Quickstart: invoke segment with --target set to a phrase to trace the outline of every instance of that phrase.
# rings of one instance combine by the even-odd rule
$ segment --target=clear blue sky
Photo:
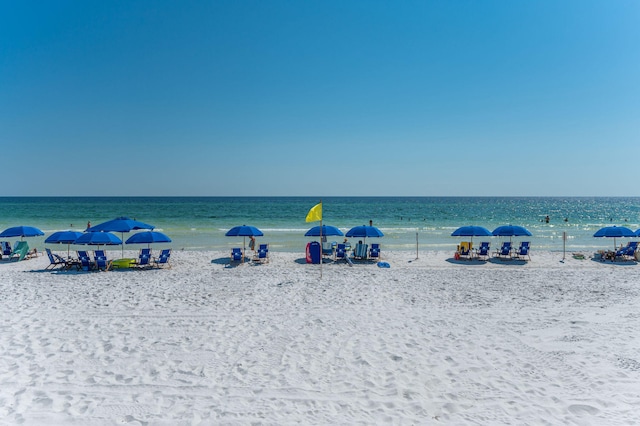
[[[639,195],[637,174],[640,149],[640,1],[584,1],[299,1],[0,1],[0,156],[2,179],[0,195],[533,195]]]

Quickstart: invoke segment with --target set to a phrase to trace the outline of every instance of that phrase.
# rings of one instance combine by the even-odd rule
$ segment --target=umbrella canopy
[[[69,246],[75,242],[83,233],[78,231],[65,230],[67,231],[59,231],[55,232],[45,239],[44,243],[51,244],[68,244],[68,258],[70,255],[70,250]]]
[[[623,237],[634,237],[638,235],[630,229],[625,227],[609,226],[608,227],[604,227],[600,229],[594,233],[594,237],[606,237],[614,239],[614,251],[616,248],[616,238]]]
[[[108,232],[84,232],[79,238],[74,241],[74,244],[81,245],[118,245],[122,244],[122,240],[115,235]]]
[[[264,234],[257,228],[253,226],[243,225],[234,227],[227,232],[224,236],[241,236],[245,237],[250,236],[263,236]]]
[[[459,228],[452,232],[451,236],[462,237],[470,237],[471,244],[474,236],[492,236],[492,233],[487,229],[483,227],[479,226],[464,226]]]
[[[459,228],[452,232],[451,236],[471,236],[469,237],[478,236],[492,236],[493,234],[487,229],[483,227],[479,226],[464,226]]]
[[[363,238],[372,237],[383,237],[384,235],[379,229],[374,226],[370,226],[360,225],[362,226],[357,226],[350,229],[346,234],[347,237]]]
[[[101,231],[112,232],[129,232],[133,230],[144,229],[149,229],[151,230],[155,228],[153,225],[148,224],[135,220],[131,219],[127,217],[120,217],[104,222],[87,229],[86,232],[97,232]]]
[[[344,236],[344,233],[336,227],[328,225],[322,225],[322,229],[320,226],[315,226],[308,230],[304,235],[307,236]]]
[[[1,234],[0,232],[0,237],[8,238],[13,237],[26,237],[41,236],[45,233],[39,229],[35,227],[27,226],[15,226],[17,227],[6,228]]]
[[[124,239],[124,232],[129,232],[133,230],[144,229],[149,229],[151,230],[155,228],[153,225],[148,224],[126,217],[119,217],[112,220],[104,222],[89,228],[85,231],[93,233],[96,232],[121,232],[121,238]],[[124,246],[122,246],[122,257],[124,257]],[[118,243],[122,245],[122,242]]]
[[[125,241],[125,244],[140,244],[163,243],[167,243],[172,241],[168,236],[160,232],[156,231],[149,231],[145,232],[140,232],[134,234]]]
[[[245,245],[247,236],[263,236],[264,234],[257,228],[253,226],[243,225],[234,227],[227,232],[224,236],[230,236],[234,237],[241,236],[243,237],[243,252],[242,261],[244,264],[244,253],[246,249]]]
[[[510,236],[508,237],[517,236],[532,236],[532,234],[525,228],[521,226],[508,225],[504,225],[498,227],[492,231],[492,236]]]

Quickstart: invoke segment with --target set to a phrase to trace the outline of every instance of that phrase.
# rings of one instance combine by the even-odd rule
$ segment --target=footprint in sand
[[[591,415],[595,415],[599,413],[599,410],[595,407],[589,405],[577,404],[573,404],[568,407],[569,412],[577,416]]]

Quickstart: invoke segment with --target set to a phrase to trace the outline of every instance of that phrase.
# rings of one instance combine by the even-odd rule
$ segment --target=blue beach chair
[[[501,247],[497,250],[495,256],[498,257],[503,257],[510,258],[511,256],[512,243],[510,241],[506,241],[504,242],[503,242]]]
[[[371,248],[369,251],[369,257],[372,258],[380,258],[380,244],[376,243],[372,243]]]
[[[529,254],[530,246],[530,242],[521,242],[516,252],[516,256],[520,259],[524,259],[526,256],[530,261],[531,259]]]
[[[480,257],[484,258],[488,258],[490,253],[490,243],[488,242],[481,242],[481,243],[476,252],[476,255],[479,259]]]
[[[171,250],[172,249],[163,249],[160,254],[157,258],[154,258],[153,262],[154,266],[159,267],[157,268],[168,266],[166,267],[171,268],[169,261]]]

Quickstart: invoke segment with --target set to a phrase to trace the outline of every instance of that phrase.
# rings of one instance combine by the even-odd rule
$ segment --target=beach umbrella
[[[237,226],[232,228],[224,234],[227,236],[234,237],[243,236],[243,254],[245,251],[245,244],[247,236],[252,237],[261,236],[265,235],[259,229],[253,226],[243,225]],[[242,260],[244,263],[244,255]]]
[[[532,236],[532,234],[525,228],[521,226],[508,225],[504,225],[498,227],[492,231],[492,236],[509,236],[511,241],[511,237],[516,236]]]
[[[307,236],[344,236],[344,233],[336,227],[328,225],[323,225],[321,226],[315,226],[308,230],[304,235]]]
[[[70,257],[70,245],[74,243],[83,233],[78,231],[65,230],[67,231],[59,231],[55,232],[45,239],[44,243],[51,244],[68,244],[68,257]]]
[[[80,245],[95,245],[99,246],[104,245],[122,245],[122,240],[115,235],[108,232],[85,232],[73,242],[73,244]]]
[[[377,227],[373,226],[368,226],[363,225],[354,227],[347,231],[346,236],[350,238],[352,237],[357,238],[378,237],[383,237],[384,235]]]
[[[151,243],[168,243],[173,241],[167,236],[163,233],[156,231],[147,231],[145,232],[139,232],[134,234],[125,241],[125,244],[148,244],[149,247]]]
[[[39,229],[35,227],[27,226],[15,226],[17,227],[6,228],[1,234],[0,232],[0,237],[4,238],[17,237],[22,237],[20,238],[26,237],[41,236],[45,233]]]
[[[625,227],[612,226],[608,226],[600,229],[594,233],[593,237],[605,237],[614,239],[614,251],[616,248],[616,238],[625,237],[634,237],[638,235],[630,229]]]
[[[498,227],[492,231],[492,236],[510,236],[508,237],[517,236],[532,236],[532,234],[525,228],[521,226],[508,225],[504,225]]]
[[[483,227],[479,226],[464,226],[459,228],[452,232],[451,236],[456,236],[463,237],[467,236],[471,237],[476,236],[492,236],[493,234],[487,229]]]
[[[463,226],[451,232],[451,236],[462,237],[470,237],[471,243],[474,236],[492,236],[492,232],[483,227],[479,226]]]
[[[145,229],[153,230],[155,226],[148,224],[126,217],[120,217],[107,221],[91,227],[86,230],[86,232],[121,232],[121,239],[124,239],[124,233],[134,230]],[[122,257],[124,257],[124,246],[122,246]]]

